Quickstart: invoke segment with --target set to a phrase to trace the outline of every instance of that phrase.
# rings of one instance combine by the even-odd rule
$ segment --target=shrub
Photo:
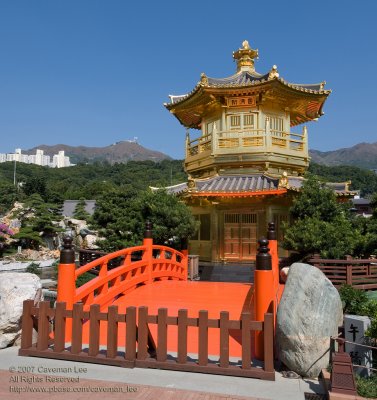
[[[354,288],[350,285],[345,284],[340,287],[339,292],[343,305],[343,309],[344,313],[358,315],[362,315],[361,313],[366,306],[369,300],[365,291]]]
[[[360,396],[370,398],[377,398],[377,375],[374,375],[374,376],[367,378],[356,376],[356,379],[357,391]]]
[[[26,272],[34,274],[38,276],[41,275],[41,272],[39,268],[39,264],[33,262],[26,268]]]

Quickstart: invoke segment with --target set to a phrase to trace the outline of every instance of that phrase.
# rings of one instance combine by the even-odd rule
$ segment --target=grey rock
[[[35,300],[37,302],[43,299],[41,282],[38,276],[30,273],[0,273],[0,349],[13,344],[19,338],[21,331],[21,319],[23,307],[23,301],[29,299]]]
[[[285,287],[277,313],[276,339],[280,359],[288,368],[305,377],[317,378],[322,368],[328,367],[330,352],[330,337],[338,335],[338,326],[342,325],[343,316],[341,299],[337,290],[319,269],[308,264],[296,263],[290,267]]]

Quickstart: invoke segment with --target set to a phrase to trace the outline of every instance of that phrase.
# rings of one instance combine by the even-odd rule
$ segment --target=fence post
[[[21,349],[26,349],[32,346],[33,326],[33,320],[32,309],[34,305],[34,300],[24,300],[23,304],[22,323],[21,345]]]
[[[353,283],[352,270],[353,266],[351,265],[347,265],[346,268],[346,284],[351,285],[352,287]],[[348,261],[353,259],[352,256],[346,254],[345,259]]]
[[[256,266],[254,278],[254,296],[255,318],[256,321],[264,321],[264,314],[267,313],[271,304],[274,300],[274,281],[273,276],[271,255],[270,255],[268,246],[269,242],[266,238],[262,238],[258,241],[259,247],[256,257]],[[262,331],[255,331],[255,355],[257,359],[264,360],[264,336]]]
[[[338,345],[338,352],[335,352],[332,356],[331,388],[331,393],[336,393],[350,395],[355,396],[357,395],[355,379],[354,375],[353,370],[352,360],[349,354],[344,352],[344,339],[340,338],[337,339]]]
[[[153,228],[152,222],[148,221],[146,221],[144,235],[143,244],[145,247],[145,252],[143,258],[146,262],[147,263],[148,279],[148,283],[153,283],[152,272],[153,265],[152,267],[153,259],[153,247],[152,226]]]

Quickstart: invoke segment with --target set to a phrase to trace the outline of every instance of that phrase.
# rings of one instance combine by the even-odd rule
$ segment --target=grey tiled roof
[[[251,191],[251,192],[267,190],[276,190],[278,187],[279,179],[275,179],[262,175],[255,174],[257,175],[223,176],[219,176],[204,180],[196,180],[196,186],[199,192],[246,192]]]
[[[278,189],[279,179],[266,176],[262,174],[255,174],[251,175],[229,175],[219,176],[203,179],[195,179],[195,187],[193,191],[199,193],[201,192],[206,193],[218,193],[237,192],[235,193],[265,191]],[[188,183],[182,183],[180,184],[164,188],[170,193],[177,195],[182,194],[190,190]],[[153,190],[157,190],[157,188],[150,188]]]
[[[258,85],[258,84],[273,80],[277,80],[284,85],[302,92],[313,93],[322,93],[329,94],[332,90],[324,90],[324,82],[313,84],[301,84],[288,82],[280,77],[275,77],[273,78],[269,77],[269,73],[263,75],[256,72],[244,71],[240,71],[235,74],[225,78],[216,78],[206,77],[208,83],[205,86],[216,88],[247,87],[251,85]],[[165,103],[164,105],[169,108],[169,106],[179,103],[192,95],[202,87],[202,83],[200,81],[191,92],[183,95],[169,95],[170,99],[170,103]]]
[[[356,199],[352,199],[353,204],[356,205],[370,205],[371,202],[370,199],[360,198]]]
[[[65,217],[72,217],[77,204],[80,200],[65,200],[63,204],[63,208],[62,213]],[[86,204],[85,209],[90,215],[93,215],[95,207],[96,201],[94,200],[86,200]]]
[[[222,175],[204,179],[194,179],[195,187],[190,190],[187,182],[165,188],[169,193],[177,195],[184,194],[185,192],[204,193],[232,193],[255,192],[274,190],[279,189],[279,178],[273,178],[263,174],[252,174],[248,175]],[[342,182],[340,183],[326,183],[326,186],[332,189],[337,196],[348,196],[356,194],[356,192],[348,190],[348,182]],[[304,181],[304,177],[288,177],[288,183],[287,188],[294,191],[300,190]],[[157,190],[159,188],[150,188],[153,190]]]
[[[229,77],[223,78],[212,78],[208,77],[208,85],[213,87],[236,86],[246,86],[254,83],[255,82],[260,82],[263,80],[268,80],[269,74],[262,75],[256,72],[252,73],[247,71],[241,71]]]

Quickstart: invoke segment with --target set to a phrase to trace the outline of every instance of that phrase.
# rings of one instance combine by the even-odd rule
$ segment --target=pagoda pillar
[[[265,151],[268,152],[272,151],[271,147],[272,143],[271,138],[270,123],[270,119],[271,118],[267,117],[265,119]]]
[[[303,150],[304,156],[307,157],[309,156],[308,151],[308,136],[307,127],[308,126],[304,125],[302,131]]]

